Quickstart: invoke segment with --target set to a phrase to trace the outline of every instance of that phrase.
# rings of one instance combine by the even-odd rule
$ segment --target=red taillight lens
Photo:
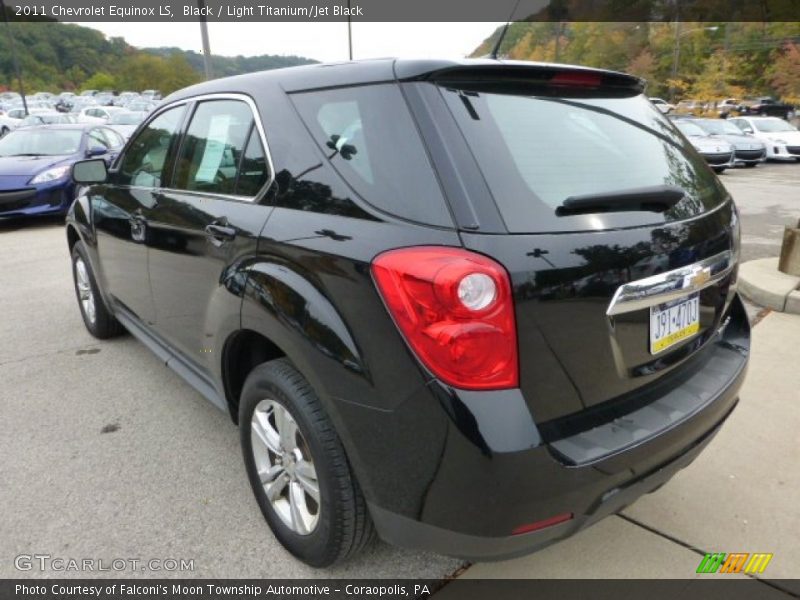
[[[457,388],[479,390],[514,388],[518,386],[518,366],[516,329],[509,277],[503,267],[487,257],[458,248],[440,247],[413,247],[389,251],[376,257],[372,264],[373,277],[389,311],[414,352],[433,374],[442,381]]]

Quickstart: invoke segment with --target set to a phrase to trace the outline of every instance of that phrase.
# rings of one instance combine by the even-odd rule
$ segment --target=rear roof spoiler
[[[429,62],[424,70],[422,61],[396,61],[395,72],[398,81],[434,81],[443,83],[459,81],[481,82],[488,81],[512,84],[532,84],[577,87],[612,88],[642,94],[646,85],[645,81],[632,75],[613,71],[568,65],[514,61],[484,60],[476,60],[459,63],[441,61],[438,65],[433,61]]]

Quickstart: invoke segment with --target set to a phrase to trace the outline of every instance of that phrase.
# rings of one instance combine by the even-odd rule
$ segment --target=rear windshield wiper
[[[556,210],[557,216],[565,216],[609,212],[631,211],[664,212],[676,205],[686,194],[685,190],[677,186],[661,185],[647,187],[631,188],[594,194],[580,195],[568,197]]]

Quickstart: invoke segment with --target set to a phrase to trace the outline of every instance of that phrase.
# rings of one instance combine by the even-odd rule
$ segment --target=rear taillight
[[[478,390],[513,388],[518,386],[517,344],[513,302],[508,274],[502,266],[487,257],[462,249],[445,247],[413,247],[385,252],[374,259],[372,266],[373,277],[391,315],[415,354],[438,379],[456,388]]]

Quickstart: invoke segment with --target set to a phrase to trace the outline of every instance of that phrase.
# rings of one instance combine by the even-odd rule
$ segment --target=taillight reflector
[[[573,517],[573,513],[562,513],[564,514],[557,515],[550,518],[519,526],[512,530],[512,535],[515,535],[527,533],[549,527],[571,520]]]

